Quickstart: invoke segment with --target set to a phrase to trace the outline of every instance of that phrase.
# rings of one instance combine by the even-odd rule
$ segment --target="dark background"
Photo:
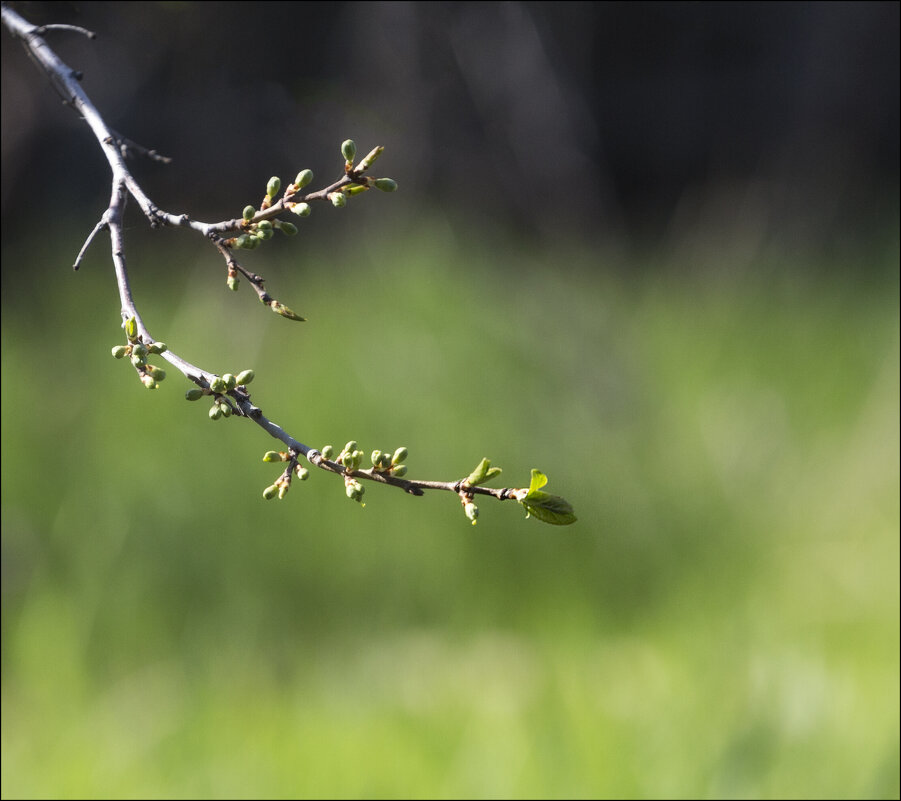
[[[897,212],[899,149],[899,3],[466,3],[16,3],[35,23],[64,20],[99,32],[95,43],[67,33],[50,35],[65,60],[85,73],[84,86],[112,126],[177,160],[170,170],[148,165],[136,167],[149,192],[165,207],[189,208],[206,220],[226,217],[223,199],[256,192],[260,173],[291,175],[302,166],[331,166],[337,141],[353,136],[361,148],[384,143],[394,177],[411,189],[399,203],[430,203],[453,215],[485,216],[521,236],[596,238],[632,248],[650,248],[692,225],[738,230],[828,249],[848,233],[869,235],[893,221]],[[90,189],[102,204],[108,190],[87,130],[73,138],[74,115],[61,114],[49,86],[35,92],[35,76],[16,43],[3,38],[3,221],[15,228],[35,210],[21,199],[40,191],[46,202],[65,208]]]

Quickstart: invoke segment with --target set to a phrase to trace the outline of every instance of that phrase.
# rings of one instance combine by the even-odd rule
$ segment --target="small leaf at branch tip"
[[[196,401],[203,397],[204,393],[203,389],[196,387],[186,391],[185,396],[187,401]]]
[[[355,158],[356,152],[356,147],[354,141],[350,139],[343,141],[341,148],[341,153],[347,163],[352,164]]]
[[[293,205],[291,208],[291,212],[301,217],[308,217],[312,210],[311,206],[308,203],[303,202]]]
[[[313,180],[314,176],[313,172],[309,169],[304,169],[297,174],[294,183],[297,188],[301,189],[308,185]]]
[[[281,188],[281,181],[278,176],[274,176],[269,179],[267,186],[267,194],[270,198],[274,198],[279,192]]]
[[[255,208],[251,205],[247,205],[243,210],[242,214],[244,221],[248,222],[253,219],[256,212]]]
[[[346,206],[347,200],[346,196],[340,192],[333,192],[328,194],[328,197],[333,206],[337,208],[342,208]]]
[[[275,498],[279,491],[279,487],[277,485],[273,484],[264,489],[263,494],[263,499],[270,500]]]
[[[276,224],[279,230],[284,234],[288,236],[293,236],[298,233],[298,229],[293,223],[284,221],[277,221]]]
[[[120,345],[112,348],[111,352],[113,356],[117,359],[121,359],[128,354],[128,347]]]
[[[384,192],[393,192],[397,190],[398,186],[394,180],[390,178],[379,178],[374,181],[375,187]]]
[[[483,458],[476,468],[463,482],[464,485],[471,486],[476,486],[488,482],[502,473],[502,469],[498,467],[491,467],[489,459]]]
[[[236,376],[237,385],[246,385],[252,382],[255,376],[254,371],[250,369],[242,371]]]
[[[306,319],[294,313],[293,311],[283,304],[274,300],[270,302],[270,308],[276,313],[288,319],[299,321],[304,321]]]
[[[362,172],[368,169],[378,158],[384,150],[384,146],[378,146],[371,150],[367,156],[358,164],[358,171]]]

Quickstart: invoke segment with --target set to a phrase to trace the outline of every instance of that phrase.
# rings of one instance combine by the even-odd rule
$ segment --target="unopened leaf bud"
[[[239,282],[238,278],[234,275],[229,275],[227,279],[227,285],[230,291],[238,291]]]
[[[307,479],[309,476],[309,470],[298,463],[295,467],[295,473],[298,479],[302,481]]]
[[[367,191],[369,187],[365,185],[361,184],[356,184],[345,188],[343,191],[346,196],[351,197],[361,193]]]
[[[203,389],[196,387],[186,391],[185,396],[187,401],[196,401],[203,397],[204,393]]]
[[[133,346],[132,351],[132,355],[137,357],[142,358],[146,357],[148,352],[147,348],[143,344],[138,343]]]
[[[384,192],[392,192],[396,191],[398,187],[396,182],[390,178],[379,178],[374,181],[375,187]]]
[[[464,504],[464,511],[466,516],[472,523],[474,525],[476,524],[479,513],[479,508],[471,501]]]
[[[277,301],[272,300],[269,305],[274,312],[288,319],[299,321],[305,321],[305,318],[298,315],[285,305]]]
[[[351,453],[357,449],[357,441],[349,441],[345,446],[343,450],[346,452]]]
[[[267,241],[271,239],[274,235],[274,231],[270,226],[270,228],[259,230],[256,235],[260,241]]]
[[[391,474],[399,478],[405,476],[407,472],[407,466],[404,464],[399,464],[391,466]]]
[[[392,457],[392,464],[397,464],[404,461],[408,457],[408,452],[407,448],[402,446],[402,447],[397,448]]]
[[[159,381],[163,381],[166,376],[165,370],[161,368],[152,365],[148,365],[145,369],[146,369],[147,374],[151,375],[154,380]]]
[[[327,460],[331,460],[334,454],[334,450],[333,446],[329,445],[325,445],[321,450],[322,457]]]
[[[301,217],[308,217],[312,210],[311,206],[308,203],[302,202],[296,204],[292,206],[291,211],[295,214]]]
[[[141,381],[146,388],[151,389],[155,389],[159,386],[157,382],[154,377],[147,373],[141,375]]]
[[[277,221],[276,225],[280,231],[284,234],[288,236],[293,236],[297,234],[298,230],[297,228],[293,223],[284,221]]]
[[[250,249],[249,240],[249,236],[245,234],[242,234],[234,239],[234,247],[238,249]]]
[[[281,187],[281,182],[279,176],[274,176],[269,179],[267,186],[267,194],[270,198],[274,198],[279,192]]]
[[[145,364],[145,357],[133,354],[130,358],[132,364],[137,368],[142,368]]]
[[[358,171],[366,171],[376,160],[380,156],[384,149],[384,146],[378,146],[370,151],[358,165]]]
[[[236,376],[236,381],[237,385],[246,385],[252,382],[255,376],[254,371],[250,369],[242,371]]]
[[[217,394],[221,394],[225,393],[228,389],[227,383],[225,381],[222,377],[218,377],[213,379],[210,383],[210,387],[211,391]]]
[[[263,461],[268,463],[285,461],[285,454],[278,452],[272,451],[268,451],[264,454]]]
[[[221,376],[221,378],[226,384],[228,390],[234,389],[237,385],[236,377],[230,373],[226,373]]]
[[[256,212],[255,208],[251,205],[247,205],[244,209],[242,214],[244,221],[248,222],[253,219]]]
[[[371,455],[371,460],[374,467],[378,468],[381,464],[382,452],[379,450],[374,450]]]
[[[300,189],[308,185],[313,180],[314,176],[313,172],[309,169],[304,169],[297,174],[294,183],[297,188]]]
[[[353,163],[356,153],[356,149],[354,141],[350,139],[343,141],[341,148],[341,152],[347,163]]]
[[[136,342],[138,329],[135,317],[129,317],[125,324],[125,331],[128,338],[132,343]]]
[[[120,345],[112,348],[112,355],[117,359],[121,359],[128,354],[128,347]]]
[[[153,342],[148,347],[148,352],[155,354],[160,354],[167,351],[168,349],[167,345],[162,342]]]
[[[222,413],[222,415],[226,418],[230,417],[232,413],[232,407],[226,402],[223,401],[219,403],[219,407]]]
[[[269,500],[275,498],[279,491],[279,487],[277,485],[273,484],[264,489],[263,494],[264,499]]]
[[[211,420],[218,420],[222,416],[222,412],[218,404],[214,404],[210,409],[208,414]]]
[[[343,193],[339,192],[333,192],[328,194],[328,197],[334,207],[338,208],[342,208],[346,206],[347,201],[346,197]]]
[[[279,485],[278,493],[278,497],[280,500],[284,498],[288,490],[290,485],[287,483],[283,483]]]
[[[263,231],[270,230],[274,227],[270,220],[263,220],[257,224],[258,231]]]
[[[354,480],[346,483],[346,491],[347,497],[354,501],[361,502],[362,497],[364,494],[364,488],[358,481]]]
[[[246,241],[245,248],[250,250],[254,249],[258,247],[261,241],[260,236],[253,234],[247,236]]]

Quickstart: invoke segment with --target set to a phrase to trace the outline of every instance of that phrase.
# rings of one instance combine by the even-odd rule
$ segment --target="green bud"
[[[211,420],[218,420],[222,416],[222,412],[218,404],[214,404],[210,409],[208,414]]]
[[[284,498],[288,490],[290,485],[287,483],[283,483],[279,485],[278,493],[278,497],[280,500]]]
[[[356,480],[352,480],[347,482],[346,483],[346,493],[347,497],[360,503],[365,490],[362,485]]]
[[[281,187],[281,182],[279,177],[274,176],[269,179],[267,186],[267,194],[270,198],[274,198],[279,192]]]
[[[358,171],[366,171],[377,159],[383,151],[385,147],[379,146],[371,151],[358,165]]]
[[[263,461],[268,463],[277,462],[281,462],[286,460],[285,454],[278,452],[272,451],[268,451],[264,454]]]
[[[298,479],[302,481],[307,479],[309,476],[309,470],[298,463],[295,467],[295,473]]]
[[[256,212],[255,208],[251,205],[247,205],[244,209],[242,214],[244,221],[248,221],[252,220]]]
[[[273,484],[264,489],[263,494],[264,499],[269,500],[273,499],[278,493],[279,489],[277,485]]]
[[[347,201],[346,197],[343,193],[339,192],[333,192],[328,194],[328,197],[334,207],[338,208],[342,208],[346,206]]]
[[[343,190],[344,194],[349,197],[354,196],[363,192],[367,191],[369,187],[365,185],[360,184],[356,184],[351,186],[347,187]]]
[[[258,247],[261,241],[260,237],[255,234],[251,234],[247,236],[245,248],[250,250],[254,249]]]
[[[288,319],[299,321],[305,321],[305,318],[302,317],[293,312],[290,308],[279,302],[274,300],[269,303],[271,309],[276,313]]]
[[[308,203],[302,202],[296,204],[291,207],[291,211],[295,214],[301,217],[308,217],[313,209],[311,207]]]
[[[152,375],[146,373],[140,376],[141,381],[146,388],[151,389],[157,389],[159,385]]]
[[[137,368],[142,368],[145,364],[145,360],[143,356],[132,355],[130,359],[132,364]]]
[[[466,516],[472,523],[472,525],[476,525],[477,519],[479,514],[479,510],[477,506],[471,501],[464,504],[464,511]]]
[[[239,281],[236,275],[229,275],[227,278],[227,285],[230,291],[238,291]]]
[[[377,468],[381,465],[382,453],[380,450],[374,450],[371,455],[371,459],[373,466]]]
[[[252,382],[255,376],[253,370],[249,369],[240,372],[236,377],[236,381],[237,385],[246,385]]]
[[[121,359],[128,354],[128,347],[119,345],[112,348],[112,355],[117,359]]]
[[[137,325],[135,317],[129,317],[125,324],[125,331],[128,339],[133,343],[137,340]]]
[[[211,391],[217,394],[221,394],[225,393],[228,389],[227,383],[225,381],[222,377],[218,377],[213,379],[210,383],[210,387]]]
[[[388,178],[379,178],[374,181],[375,187],[384,192],[392,192],[396,191],[398,187],[396,182],[392,179]]]
[[[221,380],[225,382],[228,390],[234,389],[237,385],[236,377],[230,373],[226,373],[221,376]]]
[[[407,466],[404,464],[398,464],[391,467],[391,474],[399,478],[405,476],[407,472]]]
[[[148,347],[148,352],[155,354],[160,354],[167,351],[168,349],[167,345],[162,342],[153,342]]]
[[[185,396],[187,401],[196,401],[203,397],[204,393],[203,389],[196,387],[186,391]]]
[[[408,455],[408,451],[406,447],[400,447],[395,451],[390,463],[395,464],[405,461]]]
[[[132,355],[137,357],[142,358],[146,357],[148,352],[147,348],[143,344],[137,343],[132,348]]]
[[[223,401],[219,403],[219,407],[223,416],[226,418],[230,417],[232,413],[232,407],[227,403]]]
[[[147,373],[156,381],[163,381],[166,376],[165,370],[161,368],[152,365],[148,365],[145,369]]]
[[[256,225],[258,231],[263,231],[270,230],[274,227],[270,220],[263,220]]]
[[[321,449],[321,453],[324,459],[331,460],[334,454],[334,450],[332,445],[326,445]]]
[[[284,234],[288,236],[293,236],[297,234],[298,230],[294,224],[290,222],[281,221],[277,221],[276,225],[280,231]]]
[[[267,241],[271,239],[274,235],[274,231],[271,227],[269,228],[260,230],[256,233],[256,237],[261,241]]]
[[[350,139],[343,141],[341,148],[341,152],[347,163],[353,163],[356,153],[356,149],[354,141]]]
[[[234,239],[234,247],[238,249],[249,249],[249,236],[246,234],[242,234]]]
[[[297,174],[294,183],[298,189],[305,187],[313,180],[314,176],[313,172],[309,169],[304,169]]]

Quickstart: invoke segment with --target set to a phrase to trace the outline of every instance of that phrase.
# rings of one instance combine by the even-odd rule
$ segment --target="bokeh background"
[[[136,300],[151,331],[192,362],[219,372],[255,369],[254,400],[301,440],[320,447],[357,439],[365,450],[407,445],[412,476],[457,479],[488,455],[515,487],[537,466],[575,507],[579,523],[559,529],[526,519],[518,505],[484,502],[475,528],[449,494],[411,498],[370,485],[361,509],[331,476],[316,473],[279,503],[260,496],[280,471],[260,458],[273,444],[255,425],[207,419],[205,405],[187,405],[176,373],[152,394],[108,350],[123,338],[107,243],[98,241],[78,274],[69,265],[109,198],[107,167],[89,134],[4,31],[2,42],[2,787],[3,797],[608,797],[898,797],[899,790],[899,7],[897,3],[664,4],[648,3],[16,3],[30,21],[77,23],[99,32],[96,42],[59,32],[50,39],[113,127],[175,159],[169,167],[134,161],[133,171],[159,206],[212,222],[260,201],[267,178],[313,168],[319,184],[340,174],[339,142],[387,146],[375,170],[400,182],[396,195],[366,194],[341,211],[317,206],[295,240],[276,240],[244,258],[276,295],[310,320],[298,326],[262,310],[247,286],[229,294],[220,256],[185,231],[150,231],[132,207],[127,247]]]

